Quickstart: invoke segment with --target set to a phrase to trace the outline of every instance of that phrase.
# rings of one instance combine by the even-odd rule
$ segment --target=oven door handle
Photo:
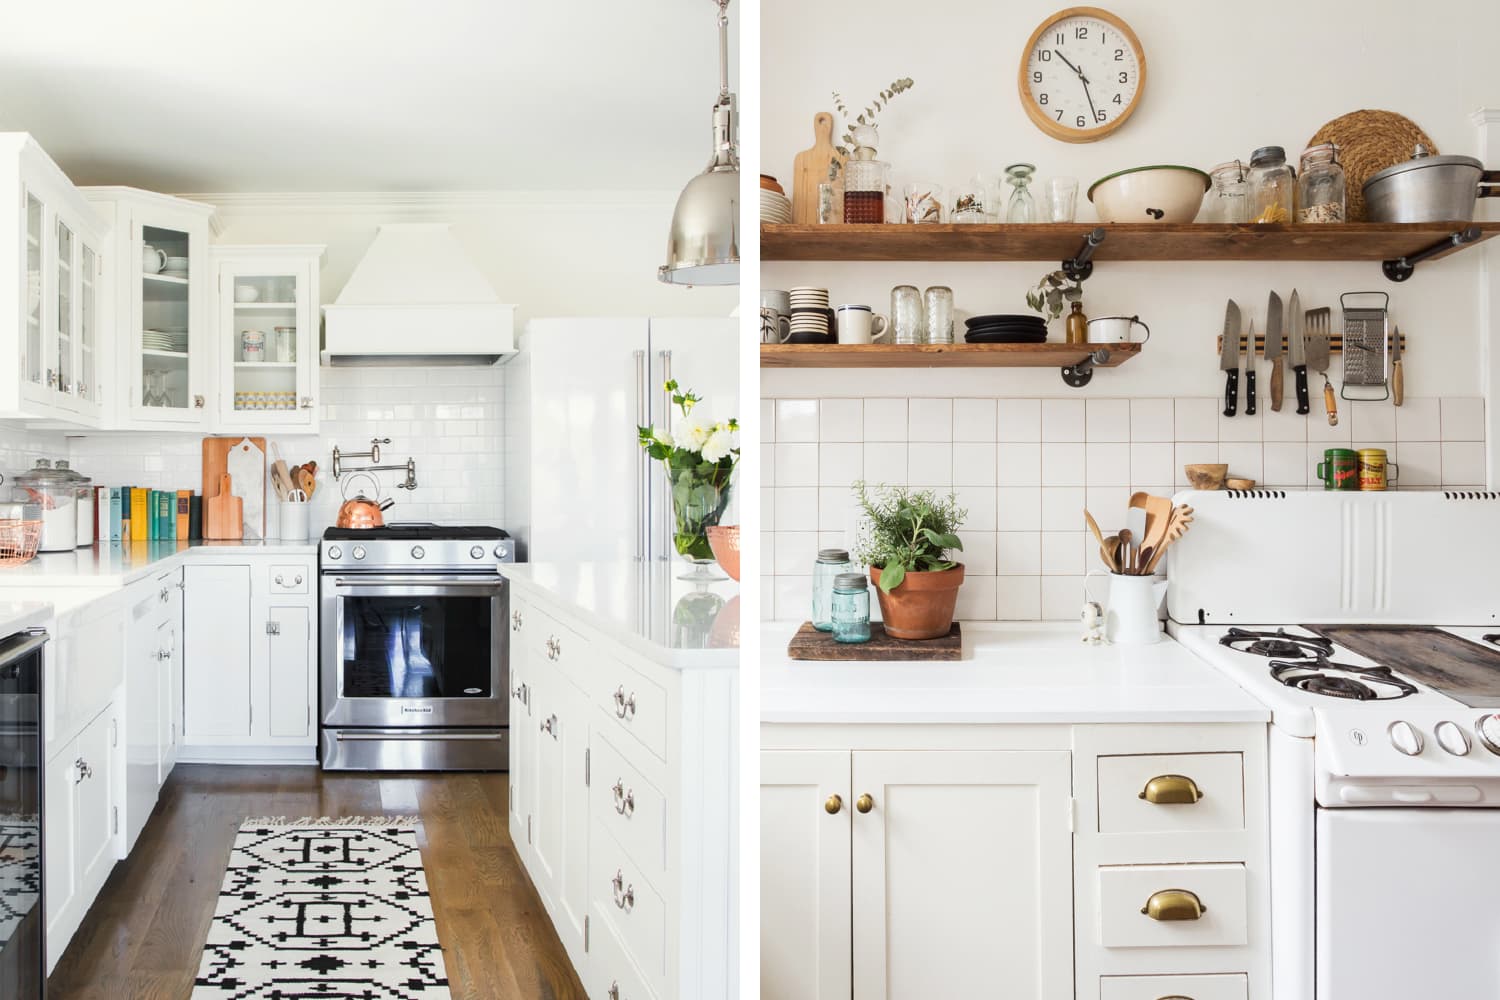
[[[444,732],[431,730],[421,731],[404,731],[382,730],[373,732],[343,731],[335,733],[334,737],[338,742],[379,741],[430,741],[434,740],[457,741],[498,741],[503,738],[501,734],[487,733]]]
[[[455,588],[465,588],[495,590],[501,589],[506,582],[502,577],[468,579],[459,577],[421,576],[370,575],[351,578],[335,577],[332,584],[337,588],[355,588],[365,586],[401,586],[410,585],[448,589]]]
[[[44,632],[22,632],[0,641],[0,667],[5,667],[36,651],[49,641],[49,635]]]

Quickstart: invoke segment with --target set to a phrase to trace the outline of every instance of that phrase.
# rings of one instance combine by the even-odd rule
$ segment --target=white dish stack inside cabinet
[[[216,274],[214,320],[217,395],[216,426],[219,430],[249,431],[267,427],[290,428],[311,432],[318,427],[318,330],[319,278],[324,247],[320,245],[292,246],[214,246],[209,255]]]
[[[96,426],[101,422],[106,374],[101,361],[101,305],[108,306],[101,293],[107,230],[96,211],[30,136],[24,133],[0,134],[0,183],[11,192],[0,204],[0,274],[12,277],[0,280],[0,312],[20,320],[0,325],[0,358],[15,359],[0,364],[0,415]]]
[[[92,187],[82,189],[113,229],[112,255],[118,265],[110,271],[106,310],[111,314],[120,392],[115,394],[113,426],[124,428],[171,425],[196,428],[206,425],[209,412],[209,367],[212,276],[207,252],[215,209],[209,205],[126,187]]]

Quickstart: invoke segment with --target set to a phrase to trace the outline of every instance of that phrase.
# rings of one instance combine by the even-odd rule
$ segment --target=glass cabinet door
[[[141,228],[143,244],[140,265],[142,286],[140,347],[136,386],[142,407],[179,411],[190,411],[194,405],[190,377],[190,330],[191,308],[189,273],[190,233],[143,224]]]
[[[57,375],[56,388],[63,393],[72,393],[74,389],[74,353],[75,344],[73,333],[74,278],[73,269],[74,243],[72,231],[60,219],[56,225],[56,334],[54,346],[55,367]]]
[[[78,374],[76,394],[81,401],[97,406],[99,401],[97,352],[98,327],[98,258],[94,248],[80,242],[78,350]]]
[[[292,269],[276,274],[271,267],[255,273],[236,266],[225,270],[223,294],[232,313],[220,332],[229,342],[220,344],[221,357],[230,358],[230,399],[226,408],[233,416],[266,415],[269,422],[282,422],[271,414],[290,415],[288,421],[296,419],[305,389],[302,372],[310,358],[305,357],[307,331],[300,328],[300,275]]]
[[[45,366],[42,323],[43,279],[42,249],[44,208],[42,203],[34,194],[26,192],[26,301],[24,317],[24,376],[26,381],[36,386],[44,385],[44,370]]]

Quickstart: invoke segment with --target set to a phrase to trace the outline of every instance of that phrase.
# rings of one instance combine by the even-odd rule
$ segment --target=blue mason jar
[[[843,573],[836,578],[832,594],[832,630],[835,641],[850,643],[861,643],[871,639],[870,617],[870,597],[866,575],[858,573]]]
[[[847,549],[827,548],[819,551],[813,574],[812,621],[815,628],[821,631],[832,630],[831,603],[834,581],[838,575],[851,572],[854,568]]]

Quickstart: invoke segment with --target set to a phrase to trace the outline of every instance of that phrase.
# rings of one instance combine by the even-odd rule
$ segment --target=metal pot
[[[359,472],[346,478],[343,486],[345,499],[341,505],[336,518],[336,527],[350,529],[370,529],[384,527],[383,512],[395,503],[392,499],[379,500],[370,498],[361,492],[352,497],[348,496],[347,490],[357,477],[371,482],[378,497],[380,487],[372,474]]]
[[[1397,223],[1453,222],[1467,223],[1473,219],[1476,197],[1500,197],[1500,171],[1485,171],[1482,162],[1471,157],[1454,155],[1432,156],[1423,145],[1417,144],[1413,159],[1382,170],[1369,178],[1363,186],[1367,221]]]

